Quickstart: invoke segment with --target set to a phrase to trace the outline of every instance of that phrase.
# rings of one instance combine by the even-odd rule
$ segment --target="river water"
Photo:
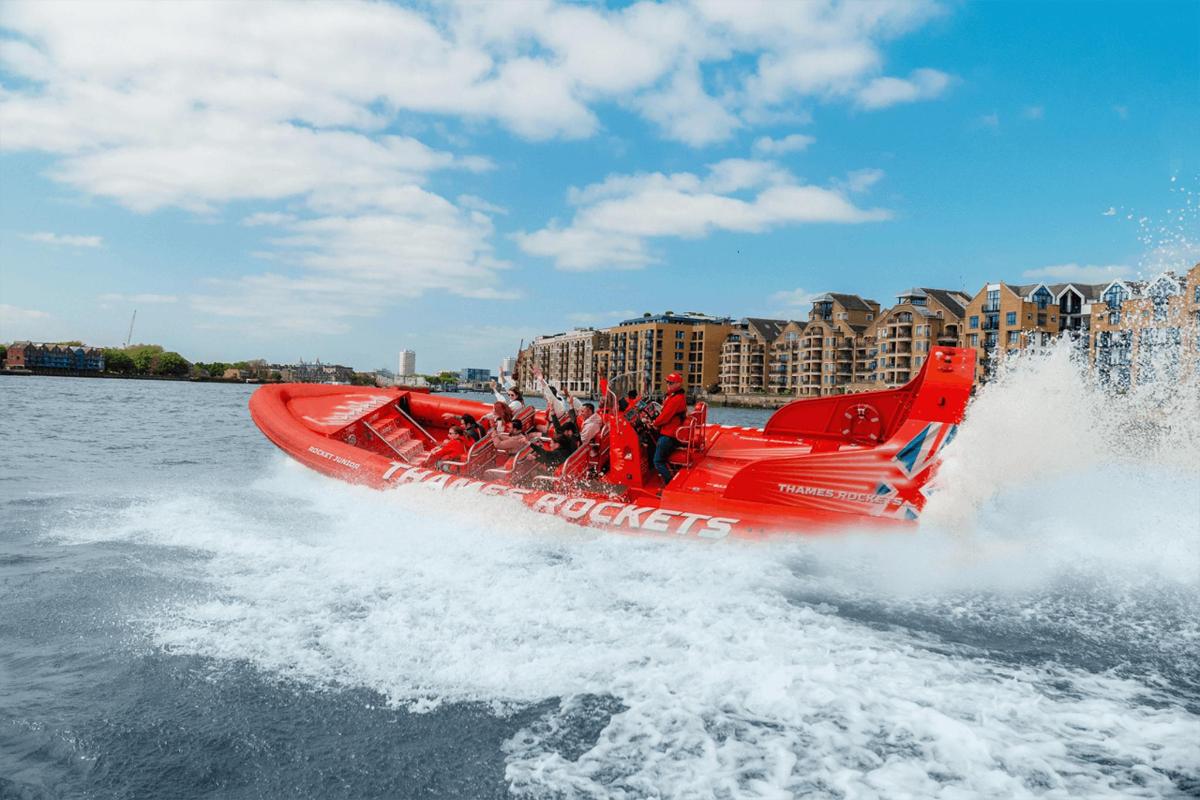
[[[893,798],[1174,797],[1200,796],[1200,450],[1194,401],[1175,390],[1144,407],[1101,399],[1041,366],[983,391],[947,458],[944,484],[916,534],[838,536],[760,544],[701,544],[598,533],[531,512],[503,498],[436,496],[412,486],[377,494],[302,470],[268,444],[249,421],[246,404],[253,387],[59,378],[0,378],[0,798],[735,797]],[[733,423],[762,421],[761,412],[715,411]]]

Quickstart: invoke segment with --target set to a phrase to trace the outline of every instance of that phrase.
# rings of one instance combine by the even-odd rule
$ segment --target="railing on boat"
[[[362,423],[365,428],[378,439],[384,443],[395,455],[405,463],[411,463],[410,459],[405,455],[389,440],[367,421],[363,419]]]
[[[693,410],[677,432],[677,439],[683,438],[679,434],[686,436],[685,442],[685,468],[690,468],[695,465],[698,456],[703,453],[707,445],[707,417],[708,405],[703,402],[697,402]]]
[[[437,445],[438,440],[433,436],[412,417],[399,401],[393,405],[397,411],[412,425],[432,442]]]

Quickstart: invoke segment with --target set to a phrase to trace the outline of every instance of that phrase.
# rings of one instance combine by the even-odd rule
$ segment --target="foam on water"
[[[948,457],[945,487],[921,532],[883,537],[866,534],[759,545],[701,545],[598,533],[530,512],[515,502],[406,487],[382,494],[331,482],[279,458],[270,473],[249,488],[197,487],[137,502],[100,526],[92,519],[53,534],[73,541],[111,539],[190,551],[181,568],[198,571],[212,591],[169,604],[143,623],[159,645],[172,651],[250,663],[266,673],[320,687],[366,686],[417,712],[460,701],[493,702],[496,712],[559,697],[559,709],[507,742],[508,778],[515,793],[533,796],[734,796],[1157,797],[1197,790],[1200,719],[1175,684],[1156,680],[1148,672],[1089,667],[1060,658],[1022,659],[900,618],[915,609],[934,621],[970,620],[986,633],[993,614],[1007,621],[1057,614],[1083,638],[1127,623],[1126,648],[1150,647],[1186,661],[1200,595],[1200,484],[1186,457],[1170,463],[1160,442],[1139,456],[1095,428],[1126,417],[1165,437],[1144,409],[1116,412],[1051,366],[1036,365],[981,394]],[[1184,609],[1158,605],[1166,586]],[[1131,602],[1149,615],[1128,614]]]

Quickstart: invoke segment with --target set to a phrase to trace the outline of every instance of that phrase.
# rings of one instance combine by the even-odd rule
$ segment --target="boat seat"
[[[487,436],[473,444],[464,461],[451,461],[441,462],[441,468],[448,472],[465,477],[478,477],[493,467],[496,461],[496,451],[493,438]]]
[[[533,406],[526,405],[518,413],[514,415],[514,420],[520,420],[525,431],[530,430],[536,411]]]
[[[513,457],[513,467],[490,467],[482,470],[482,477],[486,480],[511,484],[515,485],[527,479],[531,472],[537,467],[538,463],[532,456],[532,443],[519,450]]]
[[[695,461],[697,457],[705,452],[708,446],[707,405],[702,402],[698,402],[677,430],[676,435],[679,444],[668,458],[668,463],[683,466],[691,466]]]

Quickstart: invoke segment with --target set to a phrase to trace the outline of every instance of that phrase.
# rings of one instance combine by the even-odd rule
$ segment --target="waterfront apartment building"
[[[598,372],[596,353],[608,350],[609,333],[589,328],[578,328],[571,331],[536,337],[517,360],[515,366],[516,381],[522,390],[528,393],[538,391],[533,368],[539,367],[547,381],[554,386],[567,389],[577,396],[594,397],[598,391],[597,375],[603,376],[603,372]]]
[[[974,348],[977,354],[976,380],[984,380],[988,377],[1004,354],[1018,351],[1030,346],[1045,346],[1060,332],[1061,323],[1058,302],[1051,288],[1046,284],[1012,285],[1001,282],[985,285],[967,304],[964,314],[965,320],[959,340],[960,346]]]
[[[791,324],[785,327],[774,351],[772,378],[793,393],[802,396],[826,396],[846,393],[858,385],[873,379],[874,369],[870,365],[867,337],[880,313],[880,303],[853,294],[827,293],[814,299],[808,321],[801,327]]]
[[[882,312],[864,339],[863,372],[868,380],[865,389],[900,386],[915,377],[939,340],[957,346],[970,297],[961,291],[922,287],[914,287],[898,295],[896,305]]]
[[[1166,272],[1149,281],[1114,281],[1104,286],[1099,293],[1099,302],[1092,305],[1090,355],[1098,381],[1103,385],[1121,389],[1156,379],[1177,380],[1195,369],[1200,355],[1200,262],[1183,275]]]
[[[414,376],[416,368],[416,353],[412,350],[405,349],[400,351],[397,376],[401,377]]]
[[[692,312],[678,314],[668,311],[658,315],[645,314],[641,317],[626,320],[607,330],[609,339],[605,370],[609,377],[631,374],[634,387],[641,393],[660,394],[666,390],[665,376],[673,371],[683,375],[688,390],[706,390],[719,382],[722,348],[733,327],[733,320]]]
[[[771,372],[773,345],[783,328],[788,324],[787,320],[755,318],[744,318],[735,324],[722,345],[719,370],[719,381],[723,392],[741,394],[758,393],[776,389]]]
[[[106,366],[103,349],[88,346],[18,341],[8,346],[4,365],[6,369],[51,370],[62,370],[92,372],[102,372]]]

